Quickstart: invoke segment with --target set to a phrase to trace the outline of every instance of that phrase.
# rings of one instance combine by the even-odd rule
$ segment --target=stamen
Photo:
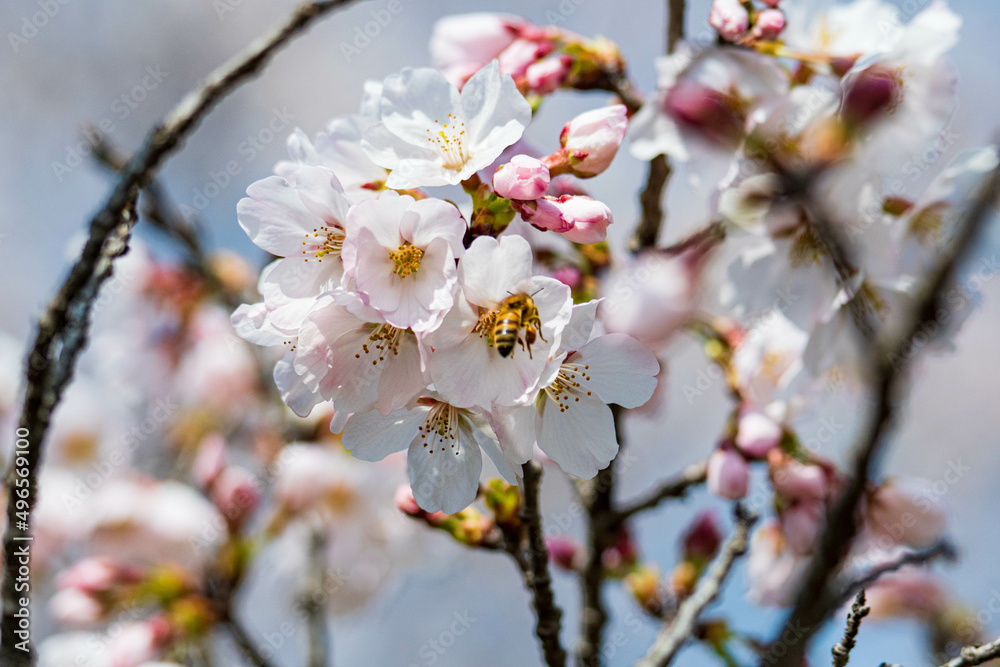
[[[418,427],[419,436],[422,441],[422,446],[428,449],[428,453],[443,452],[448,449],[458,456],[460,452],[459,443],[459,418],[458,409],[446,403],[436,403],[428,412],[422,425]]]
[[[354,355],[356,359],[360,359],[362,354],[373,357],[371,363],[376,366],[387,358],[390,352],[392,356],[399,356],[399,347],[407,330],[400,329],[387,324],[380,324],[374,328],[367,342],[362,344],[362,351]]]
[[[308,262],[310,256],[320,262],[328,255],[340,256],[345,234],[342,228],[334,226],[324,226],[319,228],[314,228],[312,233],[305,233],[306,240],[301,244],[306,247],[300,252],[306,256],[304,261]]]
[[[443,167],[459,172],[470,158],[463,140],[466,133],[464,122],[459,120],[456,115],[449,113],[446,122],[442,124],[436,118],[433,122],[435,127],[426,129],[428,136],[427,140],[431,148],[443,158]]]
[[[575,363],[563,363],[555,380],[544,391],[555,404],[559,406],[560,412],[566,412],[571,405],[579,402],[581,397],[593,395],[591,391],[587,390],[581,381],[590,381],[589,366]]]
[[[394,264],[393,273],[402,278],[404,278],[415,272],[419,269],[421,259],[423,255],[423,250],[412,245],[408,242],[405,242],[393,251],[389,251],[389,255]]]

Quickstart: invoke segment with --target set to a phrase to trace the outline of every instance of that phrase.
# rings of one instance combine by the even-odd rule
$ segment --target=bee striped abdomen
[[[506,357],[511,354],[518,340],[521,323],[520,311],[509,310],[511,311],[501,312],[498,316],[493,331],[493,336],[494,344],[501,356]]]

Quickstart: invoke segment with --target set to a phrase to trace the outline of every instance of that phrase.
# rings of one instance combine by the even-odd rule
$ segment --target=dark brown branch
[[[523,476],[524,500],[521,510],[521,523],[527,534],[529,551],[525,569],[526,583],[532,594],[532,604],[536,614],[536,634],[542,646],[545,662],[548,667],[565,667],[567,655],[560,641],[560,635],[562,611],[555,602],[551,586],[551,580],[548,564],[548,550],[543,537],[539,507],[539,498],[542,469],[540,464],[534,461],[529,461],[522,466]]]
[[[180,244],[187,253],[187,262],[215,295],[232,311],[241,304],[241,299],[222,284],[212,267],[206,250],[201,227],[193,221],[187,220],[176,208],[166,191],[155,178],[151,178],[142,191],[144,205],[140,207],[141,214],[157,229],[165,235]],[[87,132],[88,137],[102,136],[98,141],[91,141],[92,154],[100,164],[115,172],[123,171],[130,160],[129,156],[113,145],[106,137],[94,132]]]
[[[736,528],[734,532],[698,583],[693,593],[682,603],[672,621],[659,635],[645,656],[636,663],[636,667],[664,667],[670,663],[684,644],[692,638],[700,615],[718,596],[735,560],[746,552],[750,530],[757,521],[757,516],[749,512],[741,505],[737,503],[735,512]]]
[[[645,187],[640,194],[640,201],[641,215],[634,234],[630,242],[630,249],[635,253],[647,248],[655,247],[662,224],[664,216],[662,205],[663,192],[671,174],[671,168],[665,155],[659,154],[650,161]]]
[[[923,565],[940,558],[951,561],[955,559],[957,555],[955,548],[948,542],[943,540],[925,549],[907,552],[890,561],[877,565],[860,577],[844,585],[835,604],[836,608],[845,603],[856,591],[870,586],[885,574],[895,571],[907,565]]]
[[[685,22],[686,0],[669,0],[668,5],[667,30],[667,35],[666,50],[668,54],[673,53],[678,42],[684,38],[685,28]]]
[[[665,500],[675,498],[683,498],[692,487],[704,483],[707,469],[706,464],[702,462],[688,466],[684,471],[654,489],[632,503],[616,511],[614,519],[620,524],[639,513],[657,507]]]
[[[260,653],[254,645],[238,620],[234,618],[227,618],[223,624],[237,646],[250,664],[254,667],[274,667],[274,663],[271,662]]]
[[[581,635],[577,648],[577,664],[581,667],[600,667],[604,632],[608,617],[603,597],[603,587],[605,576],[603,555],[606,549],[612,545],[619,525],[614,521],[613,497],[615,478],[615,458],[608,467],[598,472],[597,476],[583,489],[583,502],[588,520],[588,531],[586,547],[586,559],[581,577],[582,597],[581,622]],[[621,448],[624,444],[622,425],[623,409],[618,406],[612,406],[616,436]]]
[[[957,230],[955,239],[927,280],[916,301],[917,305],[901,328],[903,332],[896,340],[886,343],[875,341],[869,346],[869,365],[875,377],[874,406],[855,447],[850,477],[836,502],[827,515],[827,527],[821,536],[810,568],[786,622],[779,634],[789,631],[800,636],[775,663],[779,667],[792,667],[800,664],[810,638],[829,617],[836,606],[838,596],[830,591],[832,581],[859,529],[858,506],[896,416],[897,403],[905,386],[904,372],[916,351],[912,349],[918,333],[931,333],[940,327],[939,318],[948,316],[946,288],[1000,193],[1000,166],[983,180],[980,192]]]
[[[832,663],[834,667],[844,667],[848,664],[850,653],[853,649],[863,618],[869,614],[870,608],[865,605],[865,593],[863,588],[858,592],[855,600],[848,615],[844,636],[839,643],[834,646],[831,651],[833,658]]]
[[[210,75],[199,89],[188,95],[163,122],[149,134],[142,149],[129,161],[101,211],[91,220],[88,238],[80,256],[39,322],[37,335],[28,356],[25,391],[18,433],[25,433],[24,466],[11,465],[7,478],[7,488],[14,489],[19,469],[29,481],[25,510],[29,515],[35,504],[39,463],[42,458],[42,446],[52,415],[73,372],[77,358],[86,343],[92,306],[102,285],[111,276],[113,260],[126,252],[131,229],[135,221],[133,207],[137,191],[147,184],[164,161],[217,103],[245,80],[260,71],[277,51],[321,16],[337,7],[348,4],[349,0],[326,0],[302,4],[279,28]],[[15,646],[16,612],[23,594],[16,590],[17,570],[20,564],[17,552],[29,530],[18,529],[18,504],[10,502],[8,506],[8,529],[4,539],[3,617],[0,623],[0,664],[13,666],[31,664],[34,650],[20,651]]]
[[[630,244],[631,251],[638,252],[647,248],[655,247],[664,219],[662,200],[664,191],[671,175],[671,168],[666,156],[661,154],[650,160],[646,183],[640,195],[641,215]],[[668,0],[666,27],[666,53],[673,53],[678,42],[684,37],[686,0]]]

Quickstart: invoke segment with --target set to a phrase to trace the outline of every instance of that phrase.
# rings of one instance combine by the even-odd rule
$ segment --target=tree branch
[[[990,643],[976,647],[968,646],[961,649],[959,657],[952,659],[940,667],[973,667],[1000,657],[1000,638]]]
[[[618,526],[614,520],[613,498],[615,478],[615,458],[606,469],[600,470],[583,495],[583,503],[588,519],[588,532],[586,548],[586,559],[581,577],[582,597],[581,622],[582,630],[577,649],[577,664],[581,667],[600,667],[604,630],[608,617],[603,598],[603,585],[605,577],[603,554],[613,542]],[[614,404],[613,409],[616,436],[620,447],[624,446],[622,426],[623,409]]]
[[[666,52],[671,55],[675,50],[677,43],[684,38],[685,30],[685,22],[686,0],[668,0],[667,35]]]
[[[24,465],[12,465],[6,478],[8,489],[14,489],[18,476],[29,479],[25,509],[18,510],[17,503],[8,503],[8,529],[4,539],[3,615],[0,624],[0,663],[11,666],[32,664],[33,648],[23,652],[15,648],[16,613],[21,595],[16,589],[16,572],[21,564],[17,552],[30,529],[17,526],[29,523],[17,517],[17,511],[31,513],[35,504],[39,463],[42,457],[42,447],[53,413],[72,374],[77,358],[86,343],[92,306],[101,286],[111,276],[113,260],[126,252],[131,229],[135,222],[133,207],[137,190],[145,186],[159,167],[216,104],[245,80],[260,71],[277,51],[321,16],[352,0],[326,0],[303,4],[275,31],[211,74],[200,88],[187,96],[164,121],[149,134],[141,150],[129,161],[101,211],[92,219],[88,238],[81,254],[39,323],[36,337],[29,355],[24,398],[18,432],[25,444],[14,461],[24,460]]]
[[[960,261],[970,247],[993,204],[1000,195],[1000,166],[983,180],[979,194],[959,226],[953,243],[930,275],[916,301],[917,305],[901,328],[903,334],[887,344],[875,340],[870,347],[868,364],[875,372],[874,406],[855,447],[851,475],[836,502],[827,514],[827,527],[821,536],[810,568],[799,591],[792,611],[778,636],[787,631],[800,636],[776,662],[777,667],[792,667],[801,663],[809,640],[836,607],[838,597],[830,592],[830,584],[858,531],[858,506],[896,415],[896,402],[905,387],[903,374],[915,352],[912,348],[918,333],[931,334],[940,327],[939,318],[947,317],[946,287],[952,278]]]
[[[671,175],[671,168],[666,156],[661,154],[650,160],[646,183],[640,195],[641,215],[629,247],[635,253],[647,248],[655,247],[664,218],[662,203],[663,193]],[[686,0],[668,0],[666,27],[666,54],[673,53],[678,42],[684,37]]]
[[[240,622],[231,617],[224,621],[224,626],[237,646],[246,658],[249,663],[255,667],[274,667],[274,664],[262,655],[253,644]]]
[[[950,561],[955,559],[957,555],[955,549],[949,542],[942,540],[928,548],[921,550],[907,552],[890,561],[877,565],[862,576],[844,585],[841,593],[838,597],[834,606],[838,607],[845,603],[857,590],[865,588],[875,583],[883,575],[897,570],[907,565],[923,565],[939,558],[943,558]]]
[[[560,641],[560,633],[562,612],[554,600],[548,566],[548,550],[543,537],[539,507],[539,496],[542,471],[541,465],[533,460],[523,464],[524,502],[521,509],[521,522],[527,533],[529,553],[524,570],[527,585],[532,593],[532,603],[536,613],[536,634],[542,646],[547,667],[564,667],[567,655]]]
[[[741,504],[737,504],[735,509],[736,529],[698,583],[693,593],[682,603],[672,621],[660,634],[645,656],[636,663],[636,667],[664,667],[670,663],[683,645],[692,637],[701,613],[716,599],[736,559],[746,552],[750,530],[757,521],[757,516],[747,511]]]
[[[870,608],[865,605],[865,593],[863,588],[858,592],[855,600],[848,615],[846,627],[844,635],[840,642],[833,647],[831,651],[833,658],[832,663],[834,667],[844,667],[848,664],[850,653],[855,645],[855,639],[859,631],[863,618],[869,614]]]
[[[703,462],[689,466],[678,475],[665,482],[629,505],[616,511],[614,517],[615,521],[620,524],[641,512],[657,507],[667,499],[684,497],[691,487],[705,483],[708,466]]]

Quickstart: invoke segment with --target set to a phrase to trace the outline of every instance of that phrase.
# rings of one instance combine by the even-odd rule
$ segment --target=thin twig
[[[565,667],[567,655],[560,641],[560,635],[562,611],[555,602],[552,590],[548,562],[548,550],[543,537],[539,507],[539,496],[542,471],[541,465],[534,461],[529,461],[522,466],[523,475],[524,501],[520,514],[522,525],[527,533],[529,553],[527,561],[526,582],[532,593],[532,603],[536,613],[536,634],[542,646],[547,667]]]
[[[827,517],[827,528],[822,534],[809,570],[797,594],[794,606],[779,634],[790,631],[800,637],[776,660],[777,667],[792,667],[800,664],[810,638],[828,618],[837,605],[837,595],[830,592],[831,583],[858,531],[858,506],[897,413],[897,401],[905,387],[904,372],[916,351],[913,347],[918,334],[931,333],[940,327],[939,319],[948,315],[946,288],[1000,193],[1000,165],[981,182],[981,190],[957,230],[953,244],[930,274],[916,302],[917,306],[901,328],[903,332],[897,339],[888,343],[875,342],[870,346],[868,366],[875,370],[874,406],[855,447],[850,477]]]
[[[4,537],[3,615],[0,624],[0,665],[29,665],[33,660],[33,648],[23,651],[17,649],[14,632],[18,627],[19,598],[24,594],[17,590],[17,570],[24,562],[17,553],[29,533],[28,522],[18,517],[17,512],[30,514],[35,504],[39,464],[44,440],[54,410],[73,373],[76,361],[86,342],[92,306],[101,286],[111,276],[113,260],[126,252],[131,228],[135,221],[133,206],[137,191],[146,185],[160,166],[217,103],[246,79],[260,71],[277,51],[321,16],[352,0],[326,0],[302,4],[279,28],[210,75],[201,87],[186,97],[163,122],[150,133],[143,146],[122,172],[117,184],[101,210],[91,221],[88,239],[80,255],[38,325],[38,332],[28,357],[25,392],[18,432],[25,444],[9,469],[6,481],[7,489],[14,489],[18,476],[29,479],[25,504],[8,503],[8,529]],[[16,465],[23,457],[25,465]]]
[[[151,178],[142,190],[144,205],[139,208],[141,212],[155,228],[181,245],[188,255],[187,262],[215,295],[232,311],[240,305],[242,299],[224,286],[213,269],[203,240],[203,228],[194,221],[187,220],[177,209],[166,191],[155,178]],[[92,155],[102,165],[115,172],[120,172],[128,165],[130,157],[111,143],[107,137],[94,132],[87,132],[88,137],[101,136],[97,141],[91,140]]]
[[[617,510],[614,518],[619,524],[641,512],[658,507],[664,500],[685,497],[688,491],[694,486],[700,485],[706,480],[707,468],[706,463],[702,462],[689,466],[678,475],[663,483],[658,487],[630,504]]]
[[[973,667],[1000,657],[1000,637],[992,642],[977,647],[969,646],[962,648],[959,656],[940,666],[943,667]]]
[[[746,552],[750,530],[757,520],[757,516],[744,508],[741,504],[737,504],[735,512],[736,529],[698,583],[693,593],[682,603],[672,621],[659,635],[652,646],[643,658],[636,663],[636,667],[664,667],[670,663],[683,645],[692,637],[700,615],[719,596],[723,584],[737,558]]]
[[[834,667],[845,667],[849,661],[850,653],[855,645],[855,640],[858,634],[863,618],[869,614],[870,608],[865,605],[865,592],[863,588],[858,592],[855,600],[848,615],[844,636],[839,643],[834,646],[831,651],[833,658],[832,663]]]
[[[274,667],[274,664],[262,655],[253,644],[240,622],[233,617],[226,619],[223,625],[230,635],[249,663],[255,667]]]
[[[323,602],[325,598],[324,583],[324,563],[326,548],[326,536],[321,524],[312,527],[310,538],[309,581],[308,588],[303,597],[303,607],[308,628],[309,646],[309,667],[333,667],[333,655]]]
[[[666,47],[666,53],[671,54],[674,52],[678,42],[684,38],[685,30],[685,22],[686,0],[669,0],[666,31],[667,36]]]
[[[655,247],[664,219],[664,213],[662,203],[663,193],[671,175],[672,170],[666,155],[660,154],[650,160],[646,183],[640,195],[641,216],[630,243],[631,251],[638,252],[647,248]],[[672,55],[678,42],[684,37],[686,0],[668,0],[666,27],[666,53]]]
[[[583,502],[588,522],[586,550],[586,558],[581,576],[582,607],[581,612],[581,636],[577,646],[577,664],[581,667],[600,667],[604,632],[608,617],[603,597],[603,588],[605,573],[603,555],[606,549],[611,546],[617,533],[618,526],[614,519],[613,499],[615,478],[615,458],[606,469],[600,470],[596,476],[584,489]],[[624,409],[612,405],[616,436],[620,447],[624,446],[622,423]]]
[[[663,192],[671,174],[671,168],[666,156],[661,153],[650,160],[647,176],[646,183],[640,194],[641,215],[630,243],[630,249],[634,252],[638,252],[644,249],[654,247],[657,241],[664,217],[662,204]]]
[[[885,574],[895,571],[907,565],[921,565],[929,563],[939,558],[947,560],[954,560],[957,555],[955,548],[948,542],[943,540],[925,549],[905,552],[894,559],[871,568],[868,572],[844,585],[840,594],[836,600],[835,606],[838,607],[846,602],[856,591],[870,586]]]

